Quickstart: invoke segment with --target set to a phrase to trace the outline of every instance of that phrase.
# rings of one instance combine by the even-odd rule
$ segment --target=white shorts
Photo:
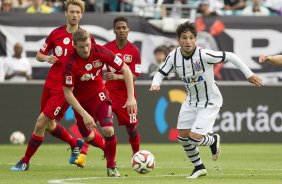
[[[181,107],[181,109],[179,113],[177,125],[177,129],[191,129],[191,132],[197,133],[198,134],[205,135],[208,133],[213,133],[212,128],[214,124],[220,109],[220,107],[215,106],[206,108],[202,107],[193,107],[191,106],[187,103],[183,103]]]

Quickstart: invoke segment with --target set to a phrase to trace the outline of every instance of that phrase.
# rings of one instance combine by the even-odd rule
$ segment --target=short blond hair
[[[79,6],[81,9],[81,13],[84,13],[85,9],[85,2],[81,0],[67,0],[64,2],[65,6],[65,9],[66,13],[70,4]]]

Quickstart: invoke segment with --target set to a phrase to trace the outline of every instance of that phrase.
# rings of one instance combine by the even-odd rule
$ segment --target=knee
[[[48,124],[47,131],[50,133],[52,133],[55,129],[57,125],[57,123],[53,120],[49,123]]]
[[[102,130],[103,135],[106,137],[112,137],[114,134],[114,128],[112,127],[103,127]]]
[[[35,127],[35,131],[45,131],[49,125],[49,123],[50,123],[52,122],[50,118],[46,117],[45,115],[41,113],[37,120]]]
[[[178,133],[179,137],[186,138],[188,138],[190,134],[190,129],[187,129],[183,130],[178,130]]]

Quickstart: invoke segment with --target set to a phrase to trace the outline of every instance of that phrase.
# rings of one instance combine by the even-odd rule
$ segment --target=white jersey
[[[214,79],[213,64],[214,64],[226,61],[226,53],[222,51],[215,51],[201,48],[197,46],[191,57],[185,57],[181,54],[180,47],[179,47],[174,50],[168,55],[164,64],[160,67],[159,71],[162,75],[167,76],[172,70],[176,70],[176,71],[185,84],[186,89],[188,93],[186,101],[190,106],[197,107],[205,107],[214,106],[221,107],[223,102],[222,96],[218,88]],[[229,60],[239,68],[246,76],[248,78],[253,74],[247,66],[238,58],[234,54],[229,52],[228,55],[230,59]],[[153,81],[153,85],[158,85],[161,83],[157,76]]]
[[[4,59],[5,64],[4,69],[5,70],[5,74],[7,74],[9,75],[15,72],[16,71],[26,72],[28,76],[32,74],[32,68],[30,63],[27,58],[23,57],[19,59],[14,57],[8,57]],[[25,82],[27,81],[26,77],[22,76],[15,76],[10,79],[7,81]]]

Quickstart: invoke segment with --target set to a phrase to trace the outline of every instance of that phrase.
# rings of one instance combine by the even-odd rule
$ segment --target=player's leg
[[[55,120],[60,121],[69,107],[69,105],[65,99],[63,91],[59,90],[54,90],[50,89],[49,92],[48,99],[44,100],[43,111],[44,115],[48,117],[53,120],[48,125],[47,131],[53,136],[69,144],[71,148],[71,155],[69,161],[71,163],[75,160],[76,160],[80,152],[81,147],[84,145],[84,141],[82,139],[78,139],[74,137],[61,125],[55,122]]]
[[[29,169],[29,162],[31,158],[35,153],[42,143],[44,139],[45,130],[47,129],[48,125],[52,120],[44,115],[45,114],[41,113],[38,118],[35,127],[35,129],[29,140],[24,157],[16,164],[17,165],[13,167],[9,170],[16,171],[24,171]]]
[[[212,154],[212,158],[213,160],[217,160],[220,154],[220,137],[218,134],[208,135],[210,134],[207,134],[212,132],[212,128],[214,124],[220,108],[216,107],[211,107],[213,108],[199,108],[197,117],[192,127],[191,132],[189,136],[189,143],[198,146],[210,146],[210,147]]]
[[[102,132],[105,138],[105,153],[107,161],[107,173],[109,177],[120,177],[120,175],[116,167],[115,159],[116,157],[116,151],[117,139],[114,133],[113,120],[112,108],[110,104],[111,103],[105,102],[101,104],[100,105],[96,112],[96,118],[100,124]]]
[[[124,125],[126,128],[127,132],[129,136],[129,142],[131,145],[133,155],[134,154],[139,151],[140,147],[140,135],[137,128],[138,124],[138,121],[137,114],[135,113],[131,115],[128,114],[126,108],[122,108],[126,101],[126,99],[124,100],[120,100],[117,98],[112,98],[112,105],[113,111],[116,115],[118,120],[118,125],[120,126]]]
[[[126,129],[129,136],[129,141],[131,145],[132,151],[132,153],[133,155],[140,150],[140,135],[137,128],[137,125],[126,125]]]
[[[189,107],[187,103],[183,103],[180,111],[178,119],[177,128],[179,132],[178,140],[182,146],[187,156],[190,160],[193,165],[194,165],[194,169],[192,173],[188,178],[197,178],[201,176],[203,176],[207,174],[207,172],[203,163],[200,157],[199,149],[198,149],[196,145],[190,144],[189,140],[189,136],[191,128],[196,118],[196,109]]]
[[[39,116],[35,125],[35,127],[34,131],[29,140],[24,157],[16,164],[17,165],[13,167],[9,170],[16,171],[21,171],[28,170],[29,168],[29,162],[31,158],[35,153],[42,143],[44,139],[45,130],[47,129],[48,125],[51,121],[51,119],[45,116],[42,112]],[[50,92],[51,91],[47,88],[45,86],[42,94],[41,105],[41,113],[45,107],[47,103]]]
[[[75,111],[74,110],[75,117],[77,121],[77,125],[80,132],[80,133],[87,144],[97,147],[99,147],[104,153],[105,147],[105,142],[98,130],[91,130],[87,129],[81,116]],[[86,159],[87,155],[86,152],[81,152],[76,160],[74,160],[72,164],[75,164],[80,167],[84,167],[86,164]],[[82,147],[82,149],[85,149],[85,147]]]

